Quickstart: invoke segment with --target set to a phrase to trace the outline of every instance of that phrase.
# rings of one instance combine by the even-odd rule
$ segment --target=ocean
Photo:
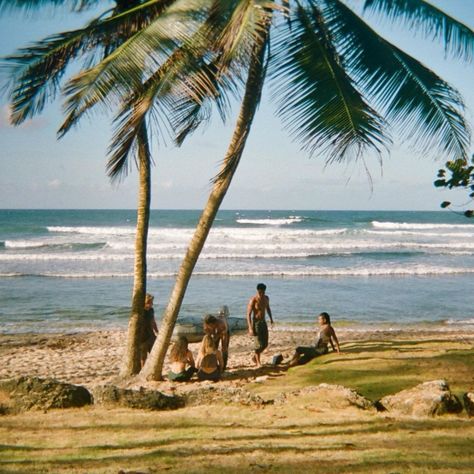
[[[247,303],[259,282],[265,282],[278,331],[310,327],[319,312],[327,311],[332,317],[335,326],[360,331],[377,328],[387,330],[405,328],[474,329],[474,221],[450,212],[340,211],[298,211],[226,210],[219,213],[197,265],[179,316],[197,316],[216,311],[224,304],[229,305],[231,316],[245,317]],[[131,293],[134,257],[135,210],[0,210],[0,333],[26,333],[70,332],[127,328]],[[199,217],[200,210],[154,210],[151,214],[148,251],[148,291],[155,295],[155,308],[158,321],[168,299],[180,263]]]

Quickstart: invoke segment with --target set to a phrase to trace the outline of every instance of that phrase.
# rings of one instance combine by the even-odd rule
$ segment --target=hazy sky
[[[382,170],[375,159],[369,162],[373,183],[373,190],[363,168],[354,164],[325,167],[323,158],[309,158],[283,129],[280,119],[274,116],[275,107],[266,90],[241,163],[222,207],[228,209],[410,209],[436,210],[443,199],[454,200],[461,204],[466,201],[467,193],[444,192],[434,188],[432,183],[445,160],[441,157],[422,157],[415,154],[407,143],[395,143],[389,156],[385,156]],[[59,101],[48,107],[41,116],[17,128],[11,127],[7,119],[8,111],[4,96],[0,103],[0,208],[136,208],[137,173],[135,169],[120,185],[112,185],[105,174],[107,146],[111,135],[110,117],[95,116],[90,122],[86,121],[60,141],[56,140],[56,131],[61,122],[61,105]],[[217,172],[227,146],[235,120],[234,115],[224,126],[216,118],[204,131],[199,131],[180,149],[155,144],[152,149],[154,158],[152,208],[201,208],[205,202],[210,188],[210,180]],[[424,40],[408,31],[391,27],[388,22],[377,24],[371,21],[378,31],[434,70],[463,94],[468,109],[467,118],[472,127],[474,120],[474,67],[445,57],[439,44]],[[47,15],[37,15],[30,20],[9,14],[0,19],[0,56],[11,54],[18,48],[53,33],[81,26],[91,15],[79,19],[66,15],[51,18]],[[474,0],[432,0],[434,4],[470,26],[474,25]]]

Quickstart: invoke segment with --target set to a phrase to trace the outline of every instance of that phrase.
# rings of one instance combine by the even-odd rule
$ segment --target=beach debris
[[[474,416],[474,392],[468,392],[463,395],[463,399],[465,408],[468,415],[469,416]]]
[[[283,361],[283,356],[280,352],[279,354],[274,355],[272,359],[271,365],[276,366],[282,363]]]
[[[149,410],[173,410],[184,406],[184,402],[183,398],[177,395],[167,395],[159,391],[146,389],[142,387],[138,390],[126,389],[111,385],[96,386],[92,391],[94,404],[110,406],[120,406],[130,408]]]
[[[451,393],[448,383],[444,380],[435,380],[422,383],[412,388],[404,390],[396,394],[383,397],[379,402],[386,410],[400,414],[415,416],[430,416],[441,415],[447,413],[460,413],[463,408],[461,403],[457,397]]]
[[[92,397],[89,391],[84,387],[61,382],[51,378],[43,378],[22,376],[16,378],[8,379],[0,382],[0,392],[4,401],[3,405],[6,412],[12,413],[30,410],[46,410],[60,408],[76,408],[92,404]]]
[[[358,392],[350,388],[345,387],[341,385],[323,383],[316,386],[310,386],[287,393],[282,393],[275,399],[275,403],[283,403],[301,401],[307,410],[312,411],[320,411],[324,409],[342,409],[352,407],[364,410],[376,410],[373,402],[359,394]]]

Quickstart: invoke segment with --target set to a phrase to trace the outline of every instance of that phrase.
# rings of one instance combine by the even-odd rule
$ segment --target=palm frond
[[[103,52],[112,51],[126,38],[150,24],[153,17],[161,13],[163,9],[172,0],[150,0],[143,5],[139,5],[126,11],[109,18],[95,20],[89,23],[85,28],[58,34],[45,39],[29,47],[21,49],[16,54],[6,58],[4,68],[9,72],[12,103],[12,122],[18,124],[41,111],[47,101],[52,100],[56,97],[60,85],[60,81],[69,63],[76,59],[89,54],[89,58],[86,63],[94,62],[94,58],[100,58]]]
[[[78,12],[93,8],[102,3],[103,3],[103,0],[0,0],[0,13],[3,11],[19,11],[26,14],[30,14],[39,10],[44,10],[47,8],[50,10],[57,10]]]
[[[63,135],[85,113],[98,104],[106,108],[113,107],[135,91],[141,89],[142,83],[164,64],[172,52],[183,43],[191,44],[190,40],[198,23],[204,1],[178,0],[151,22],[149,26],[143,28],[122,44],[97,65],[73,77],[65,87],[65,92],[69,97],[65,105],[67,116],[66,120],[59,133]]]
[[[392,22],[399,21],[416,32],[421,32],[426,38],[434,38],[441,41],[444,45],[446,51],[456,57],[462,58],[466,61],[471,62],[474,56],[474,33],[471,28],[460,22],[428,2],[424,0],[365,0],[364,6],[364,10],[372,11],[387,18]]]
[[[312,1],[309,7],[297,6],[291,20],[291,31],[284,24],[282,32],[278,34],[272,72],[272,81],[276,86],[273,96],[279,103],[278,114],[282,116],[292,134],[312,156],[317,151],[327,156],[329,161],[363,157],[364,151],[374,151],[379,157],[388,139],[384,136],[385,122],[367,103],[344,68],[343,58],[336,51],[331,34],[320,11]]]
[[[214,53],[213,59],[204,57],[201,65],[191,74],[176,83],[174,90],[174,112],[171,116],[172,125],[176,133],[175,141],[180,146],[185,138],[210,117],[211,109],[210,101],[215,103],[223,121],[229,108],[228,95],[238,96],[239,86],[243,83],[248,64],[255,47],[267,33],[265,29],[271,21],[272,11],[278,7],[275,3],[266,1],[258,1],[240,0],[236,6],[234,2],[221,1],[216,3],[206,23],[204,50]],[[202,88],[198,85],[200,77],[204,78],[207,84],[211,83],[213,87]]]
[[[222,62],[240,61],[243,64],[248,64],[248,60],[253,53],[255,42],[261,42],[266,35],[266,26],[269,16],[270,18],[275,10],[283,10],[285,9],[273,1],[265,0],[238,0],[232,7],[230,16],[221,32],[215,46],[216,50],[222,51]]]
[[[463,115],[464,104],[459,93],[428,68],[383,38],[374,31],[357,15],[339,0],[326,1],[324,12],[329,27],[333,33],[335,40],[346,60],[346,64],[358,83],[376,102],[387,119],[397,125],[405,138],[412,139],[421,152],[430,152],[437,150],[452,157],[467,156],[467,150],[470,139],[470,131]]]
[[[188,83],[187,90],[193,96],[195,103],[200,103],[199,97],[213,93],[203,91],[214,90],[212,78],[201,72],[202,65],[198,61],[195,54],[196,50],[187,43],[181,47],[176,49],[160,67],[142,84],[135,91],[123,104],[114,122],[115,131],[109,150],[108,174],[114,179],[127,173],[129,168],[126,164],[134,149],[137,133],[149,114],[157,118],[154,122],[159,130],[163,128],[158,123],[167,124],[167,115],[163,110],[173,111],[176,104],[171,101],[172,91],[177,81],[185,79]],[[198,45],[202,42],[195,37],[198,33],[193,37]]]

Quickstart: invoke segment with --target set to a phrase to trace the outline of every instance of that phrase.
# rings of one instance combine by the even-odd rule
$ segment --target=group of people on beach
[[[171,349],[169,356],[170,368],[168,374],[168,380],[178,382],[189,381],[196,372],[199,381],[209,380],[218,382],[226,368],[229,355],[230,331],[228,320],[229,312],[227,306],[223,307],[217,316],[209,314],[204,317],[203,326],[204,334],[196,360],[188,346],[188,339],[184,336],[178,336]],[[254,349],[252,357],[252,361],[256,367],[261,367],[261,354],[268,347],[269,335],[266,315],[268,315],[272,328],[274,323],[269,298],[266,294],[266,285],[260,282],[257,286],[257,293],[249,299],[246,318],[248,330],[248,334],[254,338]],[[340,352],[339,342],[331,323],[329,313],[323,312],[318,317],[320,330],[313,346],[298,346],[288,364],[290,367],[307,363],[318,355],[327,354],[331,345],[333,351]],[[153,344],[158,332],[153,310],[153,296],[147,293],[145,303],[145,321],[147,328],[141,348],[141,361],[143,366],[145,359]]]

